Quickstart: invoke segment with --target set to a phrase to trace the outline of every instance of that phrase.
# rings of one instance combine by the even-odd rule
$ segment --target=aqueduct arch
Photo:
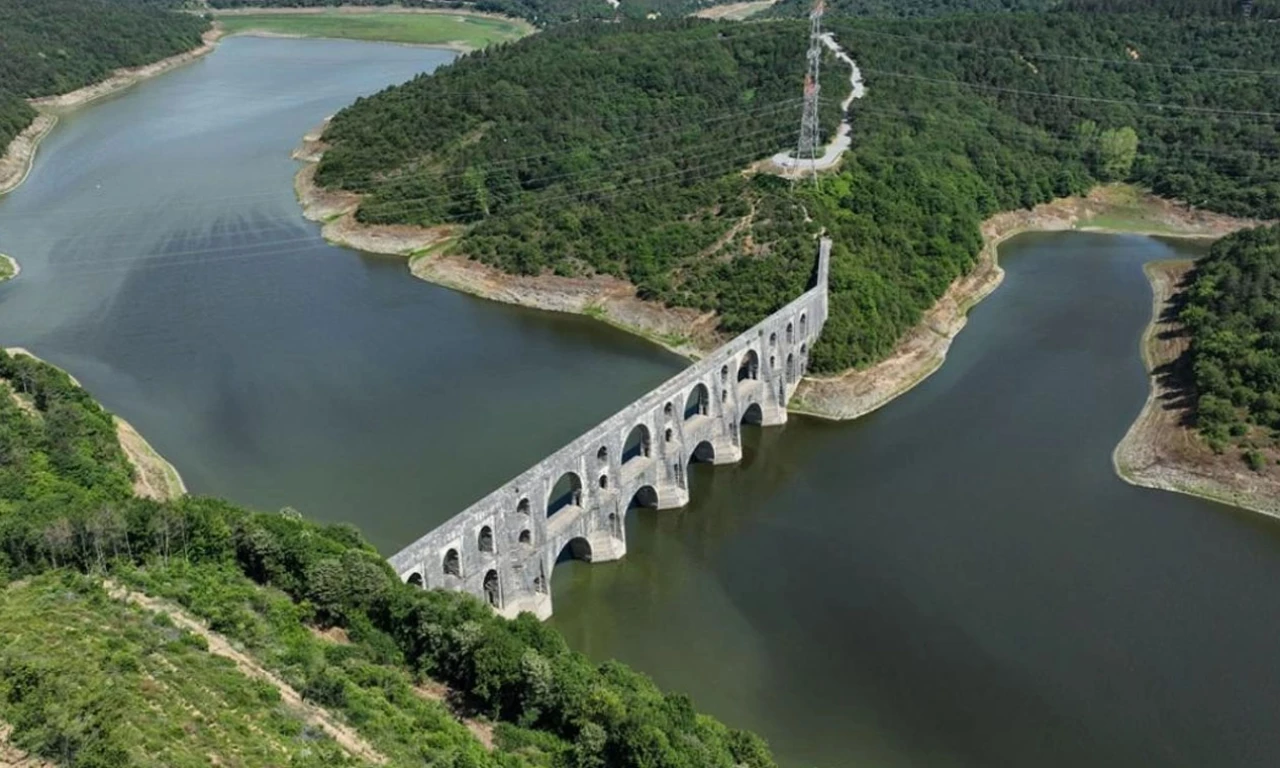
[[[641,422],[632,429],[625,440],[621,454],[621,463],[625,465],[636,459],[650,458],[652,450],[652,440],[649,428]]]
[[[700,382],[691,389],[685,402],[684,417],[686,421],[697,416],[709,415],[711,398],[707,386]]]
[[[583,500],[583,486],[581,477],[575,472],[571,471],[563,473],[552,487],[548,495],[546,509],[546,517],[549,518],[567,508],[577,508],[582,506]]]
[[[827,318],[830,241],[822,241],[816,286],[768,317],[409,545],[389,560],[402,579],[418,587],[467,591],[509,617],[527,609],[543,619],[551,614],[549,579],[556,562],[569,558],[598,563],[623,557],[626,551],[626,511],[636,507],[676,508],[688,503],[689,462],[730,463],[742,457],[741,423],[775,425],[786,421],[786,406],[807,366],[809,351]]]

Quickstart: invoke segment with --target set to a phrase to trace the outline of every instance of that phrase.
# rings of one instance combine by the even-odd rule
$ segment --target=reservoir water
[[[1111,470],[1110,453],[1146,398],[1136,343],[1150,311],[1143,261],[1194,252],[1196,247],[1141,238],[1066,233],[1022,236],[1001,249],[1007,282],[976,310],[941,371],[889,407],[850,425],[794,419],[784,428],[748,431],[742,465],[695,469],[689,508],[630,515],[628,557],[612,564],[564,563],[554,573],[555,624],[589,656],[623,659],[727,722],[766,734],[784,766],[1271,766],[1280,764],[1280,663],[1280,525],[1196,499],[1126,486]],[[0,344],[25,346],[71,371],[110,408],[130,420],[181,470],[191,488],[271,510],[288,504],[318,519],[352,521],[390,553],[678,370],[682,361],[597,323],[481,302],[414,280],[401,262],[329,247],[300,216],[292,194],[290,151],[304,132],[351,100],[449,61],[449,52],[369,43],[233,38],[206,59],[68,117],[48,138],[28,183],[0,202],[0,249],[22,262],[22,276],[0,287]]]

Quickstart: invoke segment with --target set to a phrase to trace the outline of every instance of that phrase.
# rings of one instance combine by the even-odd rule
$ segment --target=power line
[[[1080,102],[1098,103],[1155,109],[1163,109],[1200,114],[1215,114],[1272,118],[1280,118],[1280,113],[1244,110],[1223,109],[1138,101],[1055,93],[973,83],[958,80],[929,77],[905,73],[863,68],[863,72],[883,76],[962,87],[971,89]]]
[[[696,124],[642,134],[590,145],[591,150],[610,149],[615,150],[641,146],[645,140],[695,130],[702,125],[711,124],[753,116],[757,117],[770,115],[792,109],[799,105],[802,99],[797,97],[750,109],[714,113],[715,117],[704,117]],[[152,211],[151,208],[136,206],[101,206],[92,208],[64,210],[44,215],[50,218],[62,219],[68,216],[80,218],[91,218],[100,214],[115,217],[124,212]],[[485,166],[490,169],[507,169],[531,159],[543,159],[559,155],[568,155],[582,150],[583,146],[568,146],[562,148],[508,158]],[[170,209],[200,208],[218,202],[279,196],[277,192],[263,191],[205,198],[187,204],[166,206]],[[466,170],[438,175],[425,172],[392,177],[396,181],[419,179],[452,179],[463,178]],[[41,218],[41,214],[24,214],[25,218]],[[695,119],[700,116],[696,113],[690,117]],[[349,177],[338,182],[347,181],[355,177]]]
[[[466,202],[465,194],[454,190],[446,190],[435,194],[400,199],[385,203],[371,203],[365,210],[373,212],[402,211],[408,213],[431,210],[433,203]],[[572,178],[591,184],[615,178],[619,171],[633,173],[641,171],[665,168],[672,160],[668,157],[659,156],[646,163],[632,164],[620,169],[603,169],[598,173],[584,176],[573,173],[562,173],[528,179],[526,183],[544,182]],[[725,144],[721,139],[685,146],[683,159],[702,159],[743,152],[741,144]],[[739,140],[756,138],[759,142],[772,142],[788,135],[789,131],[777,128],[767,128],[735,136]],[[141,242],[144,238],[128,235],[115,237],[96,234],[92,236],[95,243],[127,242]],[[589,196],[592,189],[566,191],[552,198],[545,195],[539,199],[565,199]],[[240,229],[227,235],[244,235],[259,231],[270,231],[278,228],[275,224],[259,230]],[[473,215],[459,216],[442,216],[450,220],[462,222],[483,218]],[[45,239],[46,243],[63,243],[67,238]],[[754,161],[759,156],[752,156],[742,161],[744,165]],[[519,190],[521,194],[537,193],[526,187]],[[147,212],[153,209],[138,207],[134,211]],[[81,222],[89,217],[79,216]],[[484,166],[476,166],[483,172]]]
[[[741,169],[741,162],[733,158],[726,158],[721,160],[653,176],[638,178],[622,183],[604,185],[591,189],[568,193],[541,196],[525,205],[516,204],[512,206],[515,211],[560,201],[588,197],[595,201],[610,200],[659,180],[689,176],[693,179],[709,178]],[[242,250],[246,248],[257,249],[250,254],[231,254],[235,259],[272,255],[273,251],[261,250],[296,243],[316,243],[314,235],[250,244],[167,252],[160,254],[99,259],[79,259],[56,262],[57,268],[85,264],[94,266],[106,264],[123,264],[128,265],[123,271],[130,271],[133,266],[155,262],[159,265],[217,263],[223,258],[172,261],[174,256],[195,256]],[[454,221],[469,221],[472,217],[442,216],[438,226]],[[100,270],[91,270],[77,272],[77,274],[101,274]],[[732,151],[727,149],[718,154],[726,154]]]
[[[918,35],[906,35],[876,31],[860,26],[841,28],[842,35],[845,31],[857,34],[915,42],[923,42],[939,46],[956,47],[1005,53],[1033,60],[1056,60],[1109,65],[1115,64],[1129,66],[1178,70],[1191,73],[1227,74],[1237,76],[1280,77],[1280,70],[1260,70],[1237,68],[1201,67],[1194,65],[1144,61],[1130,58],[1116,59],[1037,52],[1031,52],[961,41],[944,40]]]

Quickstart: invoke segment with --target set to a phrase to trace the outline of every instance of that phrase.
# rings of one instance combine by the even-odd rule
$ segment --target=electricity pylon
[[[816,0],[810,14],[810,44],[807,54],[808,70],[805,77],[803,109],[799,139],[795,158],[798,166],[806,157],[810,164],[813,181],[817,186],[817,167],[818,149],[820,145],[819,126],[819,68],[822,55],[821,20],[824,10],[824,0]]]

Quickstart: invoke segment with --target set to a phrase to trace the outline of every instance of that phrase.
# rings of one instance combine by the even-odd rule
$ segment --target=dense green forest
[[[979,221],[992,214],[1084,191],[1100,181],[1132,180],[1166,196],[1224,212],[1265,217],[1280,215],[1280,147],[1274,97],[1280,62],[1280,27],[1274,24],[1141,14],[1053,13],[913,20],[829,19],[828,26],[859,63],[868,83],[868,95],[853,107],[854,143],[838,173],[825,175],[819,191],[740,171],[795,141],[804,29],[799,22],[572,25],[461,59],[451,66],[358,102],[336,116],[325,136],[332,145],[318,171],[320,182],[367,193],[358,215],[363,221],[470,225],[455,248],[512,272],[606,273],[627,277],[650,299],[719,312],[725,331],[742,330],[798,293],[810,271],[814,233],[825,227],[835,238],[832,317],[811,359],[817,371],[837,371],[881,358],[953,279],[968,269],[980,247]],[[829,134],[835,102],[846,93],[844,70],[830,57],[824,64],[824,130]]]
[[[1280,226],[1243,231],[1215,242],[1208,256],[1197,263],[1179,316],[1192,335],[1189,355],[1196,396],[1196,424],[1208,440],[1219,450],[1230,439],[1248,446],[1255,438],[1255,426],[1265,437],[1264,444],[1271,444],[1274,430],[1280,430]],[[1256,462],[1257,453],[1249,453],[1251,464]]]
[[[34,359],[0,352],[0,585],[9,584],[0,611],[0,719],[13,727],[12,741],[41,756],[76,767],[167,764],[152,753],[158,727],[153,708],[126,706],[142,695],[138,673],[163,663],[146,654],[164,653],[181,636],[139,628],[133,619],[101,608],[101,589],[68,573],[111,576],[155,595],[173,599],[252,652],[257,659],[313,701],[338,713],[396,766],[593,768],[640,766],[765,768],[774,764],[762,740],[697,713],[686,696],[662,693],[646,678],[617,663],[595,664],[568,649],[561,636],[529,615],[507,622],[475,598],[455,593],[422,590],[403,584],[352,526],[310,524],[294,512],[258,514],[216,499],[188,498],[164,504],[131,496],[130,468],[115,437],[111,417],[61,371]],[[438,703],[415,694],[413,687],[429,677],[460,693],[465,706],[498,722],[495,751],[487,751]],[[288,736],[294,746],[315,739],[277,711],[274,701],[235,681],[241,691],[227,701],[242,714],[262,711],[261,726],[245,747]],[[51,595],[70,625],[49,633],[83,645],[83,654],[70,654],[64,646],[42,653],[28,641],[38,635],[17,619],[48,603]],[[83,620],[135,625],[117,639],[80,637],[77,627]],[[350,643],[326,643],[310,628],[342,627]],[[203,670],[209,662],[185,657],[190,649],[176,649],[172,663]],[[102,675],[90,661],[106,655],[108,663]],[[185,739],[171,722],[168,739]]]
[[[1280,16],[1280,0],[1141,0],[830,0],[826,5],[827,16],[898,18],[916,18],[950,16],[964,14],[1024,13],[1056,10],[1087,13],[1155,13],[1172,17],[1207,16],[1273,18]],[[813,4],[811,0],[780,0],[767,14],[776,17],[797,17],[807,15]]]
[[[913,18],[945,16],[970,13],[1034,12],[1047,10],[1058,6],[1061,0],[829,0],[826,4],[826,13],[831,16],[898,18]],[[813,5],[812,0],[780,0],[768,11],[767,15],[777,17],[792,17],[807,16]]]
[[[67,92],[103,79],[117,68],[143,65],[194,48],[209,23],[195,16],[164,11],[127,2],[100,0],[0,0],[0,146],[4,146],[34,119],[36,113],[23,99]]]

